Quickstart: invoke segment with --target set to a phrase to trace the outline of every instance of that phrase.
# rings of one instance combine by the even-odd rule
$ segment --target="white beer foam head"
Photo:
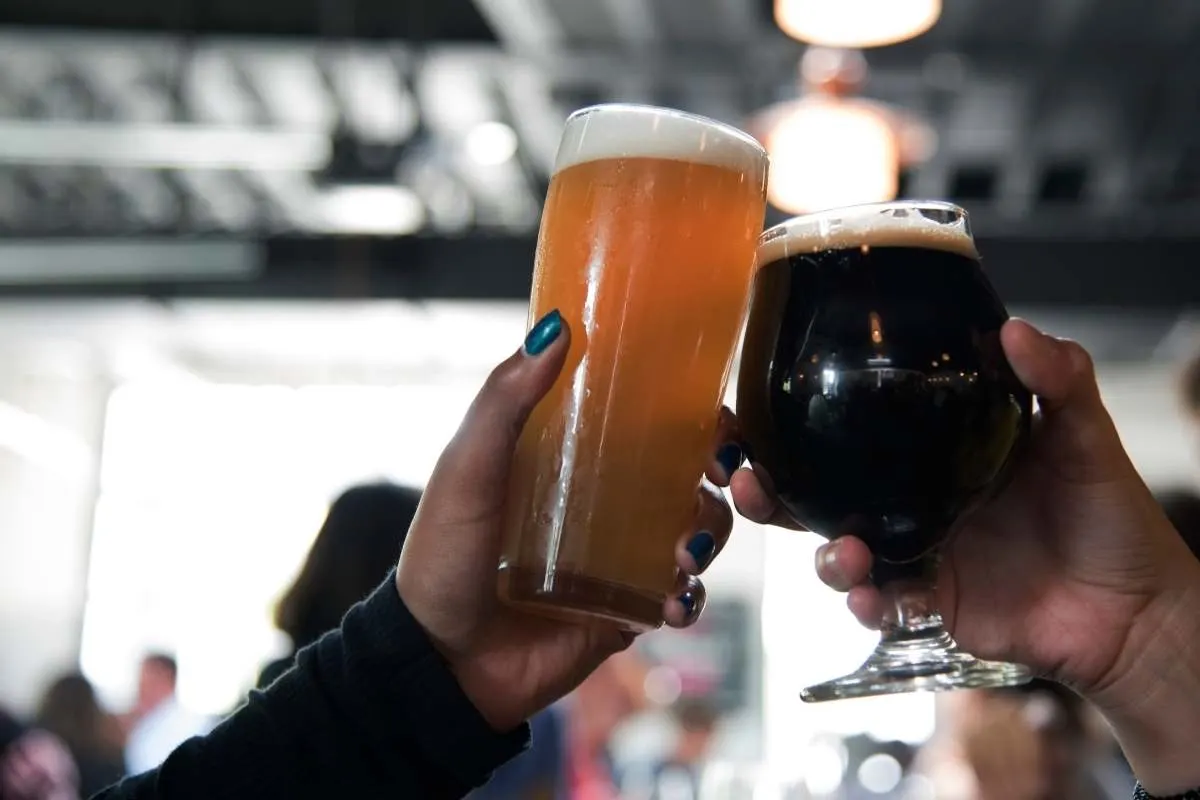
[[[894,202],[853,206],[794,217],[765,231],[759,239],[758,263],[764,265],[794,255],[824,251],[868,247],[911,247],[943,251],[974,258],[978,256],[965,211],[951,204],[933,201],[898,201]]]
[[[766,151],[752,136],[736,128],[707,118],[670,109],[630,104],[609,104],[579,109],[568,118],[556,156],[555,173],[576,165],[603,159],[650,157],[713,165],[759,175],[765,181],[768,162]]]

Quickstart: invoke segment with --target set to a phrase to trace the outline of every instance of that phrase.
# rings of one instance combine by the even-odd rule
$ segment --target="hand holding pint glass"
[[[671,110],[631,105],[608,105],[579,110],[566,122],[543,214],[536,256],[530,315],[532,321],[557,308],[573,329],[571,350],[560,379],[534,411],[520,439],[513,464],[499,582],[500,598],[517,608],[555,617],[604,619],[636,632],[660,626],[664,599],[677,589],[675,541],[696,517],[696,491],[711,455],[722,399],[750,294],[757,240],[765,212],[767,153],[749,135],[720,123]]]
[[[864,541],[874,556],[873,580],[886,601],[882,639],[873,656],[855,673],[803,690],[802,699],[816,701],[912,691],[1003,686],[1026,682],[1031,674],[1022,666],[979,660],[959,649],[944,628],[933,596],[939,546],[968,513],[999,490],[1029,437],[1033,398],[1012,373],[1000,343],[1000,329],[1009,316],[982,271],[964,210],[944,202],[897,202],[842,208],[792,219],[765,232],[760,240],[759,265],[739,373],[737,410],[754,472],[794,521],[829,538],[850,534]]]

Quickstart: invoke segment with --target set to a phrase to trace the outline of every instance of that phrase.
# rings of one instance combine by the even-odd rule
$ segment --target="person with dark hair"
[[[36,719],[38,727],[58,737],[67,747],[77,767],[80,795],[87,797],[116,782],[125,774],[121,731],[118,721],[101,707],[92,684],[82,674],[72,673],[59,678],[51,684],[41,700]]]
[[[209,734],[182,744],[158,769],[105,791],[104,800],[246,800],[262,798],[459,798],[528,746],[528,718],[569,692],[610,656],[631,646],[632,635],[610,625],[535,618],[499,604],[496,585],[508,483],[518,437],[534,407],[556,383],[567,359],[571,332],[561,315],[553,311],[534,324],[523,346],[490,375],[432,473],[395,571],[334,630],[297,654],[296,664]],[[948,626],[966,649],[981,656],[1017,659],[1074,686],[1106,715],[1142,783],[1138,797],[1200,796],[1200,761],[1194,756],[1200,732],[1200,571],[1130,462],[1103,405],[1087,353],[1014,319],[1001,330],[1002,347],[1017,377],[1039,397],[1042,419],[1008,489],[974,515],[950,551],[941,607],[956,611]],[[675,544],[680,581],[661,607],[666,624],[685,627],[698,617],[706,596],[698,578],[732,531],[732,517],[721,493],[702,481],[697,489],[696,519]],[[705,474],[717,486],[730,485],[737,507],[753,521],[786,523],[768,488],[740,466],[735,417],[724,413]],[[864,623],[879,624],[886,608],[869,583],[871,555],[863,542],[846,537],[820,551],[818,572],[827,583],[852,592],[851,608]],[[697,560],[686,545],[699,537],[711,544]]]
[[[212,721],[185,708],[177,699],[178,666],[174,657],[166,653],[157,652],[144,655],[140,665],[136,705],[126,721],[129,731],[125,747],[125,764],[128,774],[135,775],[156,767],[181,743],[194,736],[207,732],[212,726]]]
[[[1182,538],[1194,556],[1200,559],[1200,494],[1190,488],[1176,488],[1158,492],[1155,496],[1168,519]]]
[[[277,627],[291,638],[293,653],[264,667],[258,682],[259,689],[267,686],[292,665],[296,651],[313,643],[323,634],[337,628],[351,607],[368,596],[381,582],[398,560],[406,536],[422,497],[418,490],[383,482],[355,486],[345,491],[334,501],[298,575],[277,606],[275,619]]]

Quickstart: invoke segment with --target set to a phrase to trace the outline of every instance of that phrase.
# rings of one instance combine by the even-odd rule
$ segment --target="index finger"
[[[776,497],[768,489],[754,472],[753,467],[737,469],[730,482],[730,489],[734,505],[740,514],[753,522],[795,530],[808,530],[803,526],[798,524],[780,506]]]
[[[713,452],[705,471],[705,477],[717,486],[724,487],[729,485],[731,477],[744,461],[744,453],[739,442],[739,433],[737,419],[733,411],[724,405],[720,410]]]

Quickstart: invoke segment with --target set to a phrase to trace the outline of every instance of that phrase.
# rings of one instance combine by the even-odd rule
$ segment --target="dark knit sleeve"
[[[1181,794],[1164,797],[1151,795],[1139,784],[1135,787],[1134,800],[1200,800],[1200,788],[1194,789]]]
[[[179,747],[159,769],[128,780],[100,794],[101,800],[260,800],[267,797],[308,798],[458,798],[485,781],[496,767],[520,753],[530,741],[527,724],[503,735],[493,731],[462,692],[448,668],[397,595],[393,574],[378,590],[348,613],[341,626],[298,654],[295,665],[263,691],[252,692],[246,704],[206,736],[194,738]]]

